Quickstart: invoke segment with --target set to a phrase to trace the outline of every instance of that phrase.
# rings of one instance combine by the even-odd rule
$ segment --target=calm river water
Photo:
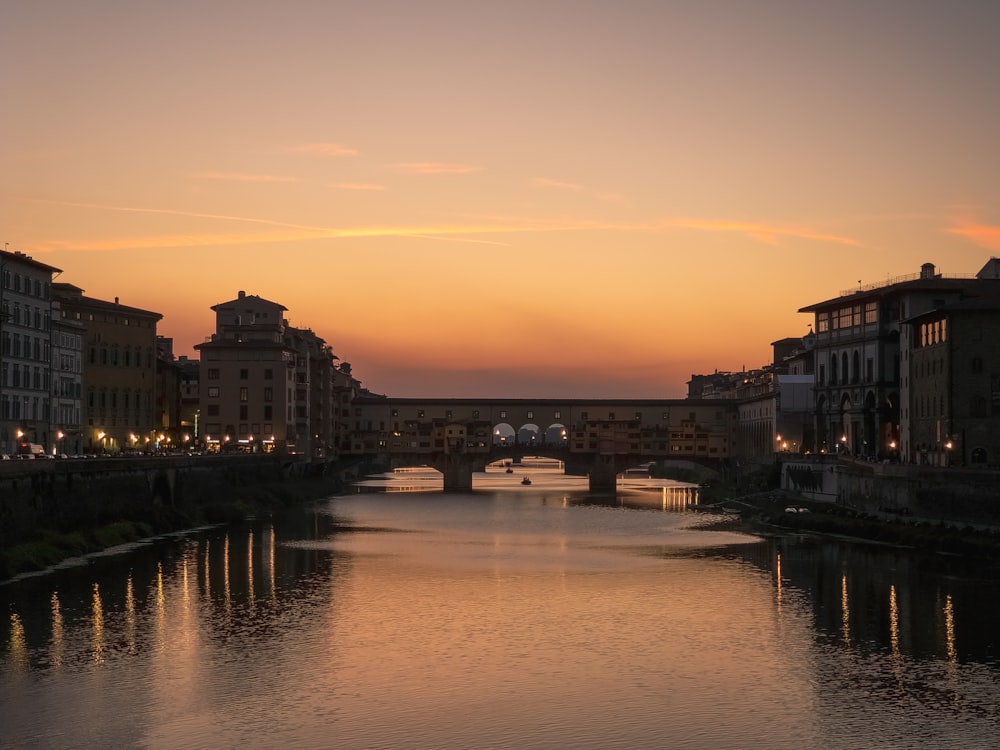
[[[724,749],[996,748],[1000,735],[1000,579],[982,566],[896,550],[801,538],[765,539],[699,528],[714,518],[687,510],[693,491],[652,480],[633,480],[614,500],[589,497],[584,481],[543,469],[478,474],[472,494],[441,494],[439,475],[409,471],[340,497],[299,513],[166,540],[0,587],[0,746],[7,748],[529,748],[671,748]]]

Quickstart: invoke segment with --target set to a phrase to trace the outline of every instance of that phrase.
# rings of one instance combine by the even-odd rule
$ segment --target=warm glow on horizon
[[[992,72],[1000,68],[999,5],[970,0],[960,13],[948,5],[813,6],[792,14],[777,0],[725,7],[597,2],[573,8],[515,1],[499,15],[483,5],[311,4],[293,11],[257,1],[216,3],[190,11],[168,5],[121,9],[55,1],[7,8],[0,43],[15,66],[0,82],[6,113],[0,145],[0,242],[64,270],[59,278],[94,296],[162,313],[159,333],[173,338],[175,354],[188,355],[215,330],[211,307],[245,290],[283,305],[291,325],[312,328],[373,391],[399,396],[681,397],[692,373],[759,367],[770,362],[772,341],[806,334],[812,317],[795,312],[856,285],[914,273],[927,261],[948,274],[974,274],[1000,246],[1000,196],[996,189],[1000,103]]]

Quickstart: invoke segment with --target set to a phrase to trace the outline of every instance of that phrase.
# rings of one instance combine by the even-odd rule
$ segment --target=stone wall
[[[1000,524],[1000,471],[983,469],[941,468],[871,462],[859,460],[821,456],[784,461],[782,466],[781,487],[801,494],[809,499],[833,502],[868,511],[885,511],[905,514],[928,519],[971,523]]]

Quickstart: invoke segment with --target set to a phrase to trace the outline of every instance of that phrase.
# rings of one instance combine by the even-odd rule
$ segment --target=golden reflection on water
[[[95,663],[100,664],[104,663],[105,653],[105,644],[104,621],[103,604],[98,583],[94,583],[92,586],[91,618],[92,622],[92,647],[91,651],[92,659]]]
[[[776,604],[778,612],[780,613],[782,608],[783,589],[781,563],[781,554],[779,551],[776,556],[775,567],[776,589]]]
[[[136,618],[134,588],[133,577],[130,572],[126,582],[125,613],[125,641],[129,653],[135,653],[137,648],[136,635]]]
[[[946,596],[946,598],[943,612],[944,616],[945,630],[945,639],[946,651],[949,662],[953,663],[957,662],[956,637],[955,631],[954,612],[952,598],[950,594]]]
[[[841,578],[841,608],[842,636],[844,643],[849,646],[851,634],[850,627],[850,610],[847,577],[845,573]]]
[[[268,542],[268,577],[270,598],[273,603],[277,601],[275,565],[275,531],[273,525],[269,527]]]
[[[19,615],[15,612],[10,615],[10,634],[8,647],[10,664],[13,671],[18,672],[26,672],[29,668],[29,660],[24,627]]]
[[[62,665],[65,649],[65,637],[63,617],[61,606],[57,592],[53,591],[50,600],[50,605],[52,621],[52,631],[50,647],[50,663],[54,666],[58,666]]]
[[[248,532],[247,545],[247,590],[248,608],[252,613],[255,608],[254,573],[253,557],[254,551],[254,535],[252,530]]]
[[[211,601],[211,559],[210,555],[211,547],[211,540],[206,539],[205,544],[203,565],[204,565],[204,599],[207,603]]]
[[[223,549],[223,591],[225,610],[227,617],[231,616],[232,610],[232,594],[230,586],[230,565],[229,561],[230,549],[230,537],[228,533],[224,536]]]
[[[898,607],[896,589],[895,585],[891,585],[889,593],[889,614],[890,636],[890,645],[891,651],[894,657],[898,657],[900,652],[899,612]]]

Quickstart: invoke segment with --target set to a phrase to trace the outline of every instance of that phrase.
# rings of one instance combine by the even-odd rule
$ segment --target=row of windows
[[[207,368],[206,375],[207,380],[220,380],[220,369],[215,367]],[[268,380],[273,380],[273,368],[265,368],[263,371],[263,379]],[[249,380],[249,371],[246,367],[239,370],[239,380]]]
[[[830,312],[818,312],[816,316],[817,333],[822,333],[832,330],[844,329],[859,326],[863,323],[867,325],[878,323],[878,302],[867,302],[864,306],[858,305],[846,306]]]
[[[26,305],[22,308],[19,302],[10,303],[9,301],[4,301],[2,307],[2,319],[5,323],[48,331],[50,322],[50,312],[39,307]]]
[[[118,366],[142,368],[154,368],[152,349],[147,347],[143,358],[143,352],[137,349],[133,352],[130,346],[120,350],[118,346],[114,345],[110,347],[106,346],[97,347],[91,346],[88,353],[88,360],[90,364],[100,364],[104,366]]]
[[[0,397],[0,413],[5,420],[36,420],[47,421],[49,417],[49,401],[47,397],[33,396],[11,396],[3,393]]]
[[[23,276],[20,273],[3,270],[3,289],[21,294],[32,295],[41,299],[49,299],[51,287],[49,281],[42,281],[39,279],[33,279],[27,275]]]
[[[29,388],[37,390],[48,390],[50,377],[48,369],[37,366],[32,367],[4,362],[0,367],[0,383],[3,387],[24,388]]]
[[[26,359],[33,359],[39,361],[48,362],[50,358],[50,344],[47,338],[38,337],[16,333],[12,333],[5,331],[2,336],[2,349],[4,357],[10,357]]]
[[[925,358],[915,361],[913,369],[913,377],[917,378],[944,374],[945,370],[944,362],[944,358]]]
[[[552,420],[559,420],[563,418],[560,410],[554,410]],[[498,416],[499,419],[504,420],[508,418],[508,412],[505,410],[500,410]],[[580,414],[581,421],[589,421],[589,413],[585,411]],[[526,412],[526,418],[530,420],[535,419],[535,412],[530,410]],[[444,419],[453,419],[453,410],[446,410]],[[480,419],[480,410],[472,410],[472,419]],[[642,418],[642,412],[635,412],[633,419],[640,422]],[[425,410],[417,410],[417,418],[426,418]],[[616,419],[616,412],[609,412],[607,420],[612,421]],[[391,417],[399,417],[399,409],[391,409]],[[664,411],[661,416],[663,420],[669,420],[669,412]],[[356,416],[361,416],[361,408],[356,409]],[[695,418],[694,413],[691,413],[691,419]]]
[[[221,408],[219,404],[206,404],[206,417],[216,417],[220,416]],[[270,404],[264,404],[262,410],[263,419],[273,419],[273,406]],[[240,419],[245,420],[249,418],[249,404],[240,404],[239,409]]]
[[[946,342],[947,340],[947,320],[941,320],[921,324],[919,331],[919,340],[918,347],[924,347]]]
[[[62,319],[95,321],[130,327],[140,327],[153,328],[156,322],[151,319],[145,320],[119,315],[112,315],[106,314],[95,317],[95,313],[88,313],[84,314],[79,311],[71,311],[63,310],[61,315]]]
[[[245,422],[239,424],[237,433],[238,437],[246,438],[252,435],[266,437],[273,434],[273,424],[268,422],[260,423],[253,423]],[[222,423],[217,422],[213,423],[206,423],[205,428],[205,435],[214,439],[218,439],[223,440],[228,433],[224,431]],[[228,431],[233,431],[233,425],[226,425]]]
[[[875,381],[874,359],[870,357],[865,359],[864,382],[862,378],[861,360],[859,351],[855,350],[849,360],[847,352],[838,353],[831,353],[829,361],[829,383],[827,383],[827,368],[823,363],[818,366],[817,380],[819,385],[857,384],[862,382],[871,383]]]
[[[273,401],[273,387],[267,386],[262,389],[262,398],[263,402],[268,403]],[[221,388],[218,386],[208,386],[206,392],[208,398],[221,398]],[[245,386],[239,387],[239,402],[249,402],[249,388]]]
[[[137,409],[150,409],[152,405],[152,394],[150,390],[139,391],[132,393],[128,388],[120,392],[117,388],[109,390],[104,388],[97,390],[92,388],[88,390],[87,399],[88,407],[93,408],[97,407],[102,409],[109,408],[115,409],[120,407],[126,411],[133,407]]]

